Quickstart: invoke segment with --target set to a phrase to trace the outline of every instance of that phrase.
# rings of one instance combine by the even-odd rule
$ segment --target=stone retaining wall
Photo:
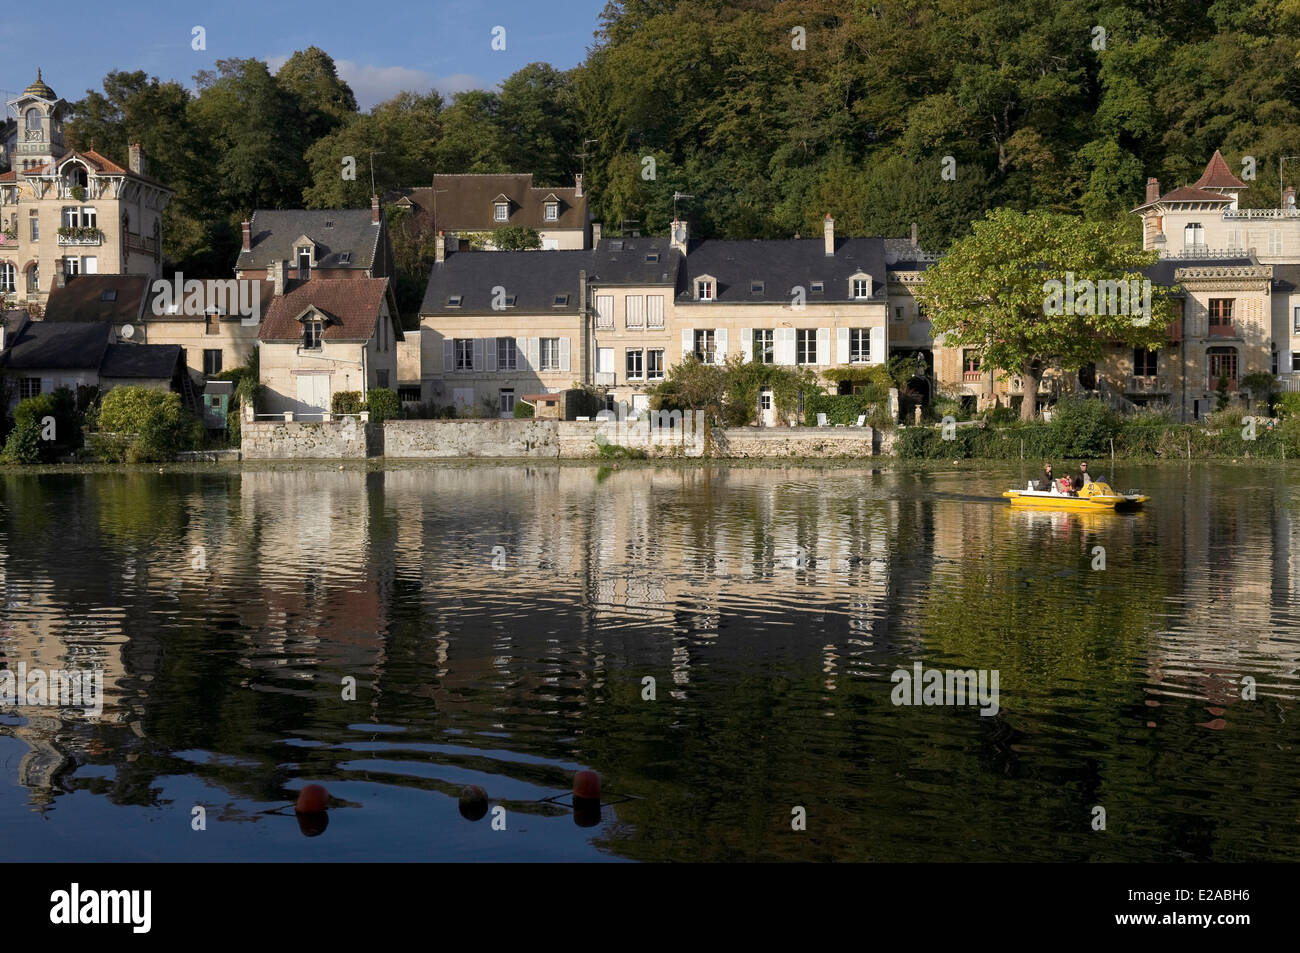
[[[241,422],[241,451],[243,460],[266,459],[362,459],[367,457],[368,444],[376,439],[371,430],[376,428],[371,423],[358,423],[353,417],[342,420],[325,422],[245,421]]]

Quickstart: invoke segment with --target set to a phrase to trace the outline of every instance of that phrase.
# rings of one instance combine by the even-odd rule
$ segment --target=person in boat
[[[1070,477],[1061,477],[1058,482],[1058,487],[1061,495],[1072,496],[1076,495]]]
[[[1085,486],[1086,486],[1094,481],[1088,472],[1086,460],[1079,463],[1079,470],[1072,480],[1072,489],[1076,494]]]
[[[1055,483],[1052,471],[1052,465],[1045,462],[1042,474],[1037,484],[1037,489],[1041,491],[1051,491]]]

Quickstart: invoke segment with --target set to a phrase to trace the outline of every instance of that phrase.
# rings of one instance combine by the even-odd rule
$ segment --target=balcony
[[[1172,393],[1168,380],[1157,375],[1128,375],[1125,380],[1125,393],[1137,395],[1155,395]]]
[[[985,372],[977,370],[967,370],[963,372],[963,383],[979,383],[985,380],[986,376]]]
[[[1162,259],[1181,260],[1222,259],[1240,259],[1249,257],[1249,250],[1241,248],[1214,248],[1204,245],[1186,245],[1180,252],[1171,252],[1161,249],[1160,254]]]
[[[58,229],[57,242],[58,246],[100,246],[103,241],[103,232],[96,227],[62,227]]]
[[[153,257],[155,261],[159,260],[158,240],[126,231],[122,235],[123,251],[127,253],[138,252]]]

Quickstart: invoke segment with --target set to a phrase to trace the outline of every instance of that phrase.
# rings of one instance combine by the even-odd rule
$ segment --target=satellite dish
[[[133,326],[129,324],[126,324],[122,326],[120,333],[123,339],[129,340],[135,335],[135,330]]]

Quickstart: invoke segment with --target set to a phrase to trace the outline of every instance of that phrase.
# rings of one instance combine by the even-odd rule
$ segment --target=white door
[[[759,404],[761,425],[765,427],[771,427],[775,425],[775,419],[773,393],[771,390],[761,390],[759,397]]]
[[[328,410],[330,399],[330,385],[329,376],[324,374],[302,374],[297,377],[297,415],[318,419]]]

